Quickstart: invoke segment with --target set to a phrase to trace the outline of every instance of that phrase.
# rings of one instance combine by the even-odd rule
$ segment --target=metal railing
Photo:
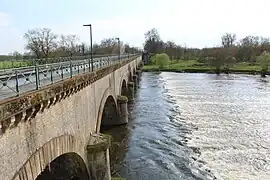
[[[0,70],[3,69],[7,69],[23,67],[34,66],[36,63],[41,64],[48,64],[64,62],[69,61],[71,57],[73,61],[78,60],[90,59],[90,55],[85,56],[81,55],[81,56],[62,57],[50,58],[44,58],[38,59],[34,58],[24,59],[19,59],[15,57],[8,58],[4,60],[0,60]],[[101,54],[99,55],[93,55],[93,58],[98,58],[112,56],[119,56],[119,54]],[[125,55],[129,55],[127,54],[122,54]]]
[[[37,90],[42,87],[61,81],[68,78],[71,78],[80,74],[92,71],[91,62],[89,58],[80,60],[75,60],[71,57],[67,60],[56,63],[46,64],[39,64],[37,63],[33,66],[0,70],[0,100],[3,99],[15,96],[18,96],[23,93],[33,90]],[[136,57],[137,57],[141,54],[127,54],[119,56],[117,55],[95,58],[93,60],[93,70],[95,70],[118,63],[121,61]]]

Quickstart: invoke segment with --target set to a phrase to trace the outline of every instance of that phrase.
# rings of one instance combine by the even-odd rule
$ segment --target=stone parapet
[[[58,102],[64,99],[81,90],[98,80],[102,78],[115,71],[121,67],[131,62],[136,58],[124,61],[123,61],[113,65],[96,70],[96,71],[78,75],[72,78],[63,80],[63,81],[56,83],[35,91],[28,92],[18,97],[10,98],[6,100],[0,101],[0,134],[5,133],[8,128],[17,127],[18,123],[27,121],[35,117],[38,112],[43,112],[45,108],[49,108],[54,105]]]

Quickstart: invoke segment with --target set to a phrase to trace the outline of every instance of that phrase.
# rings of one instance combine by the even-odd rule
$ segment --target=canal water
[[[112,155],[111,159],[113,176],[120,176],[132,180],[171,180],[222,179],[264,180],[270,179],[270,79],[262,79],[256,76],[242,75],[223,75],[217,76],[213,74],[188,74],[163,72],[159,73],[148,73],[144,72],[142,78],[135,102],[130,105],[129,125],[114,128],[106,132],[113,135]]]

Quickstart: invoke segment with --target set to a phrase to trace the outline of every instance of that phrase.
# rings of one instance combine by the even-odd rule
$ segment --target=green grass
[[[143,67],[145,71],[159,71],[157,70],[166,71],[180,71],[197,70],[211,70],[214,68],[205,65],[195,60],[180,60],[176,61],[172,61],[168,66],[163,68],[159,68],[158,65],[152,65],[154,64],[146,65]]]
[[[240,70],[245,71],[243,70],[250,71],[260,71],[261,69],[260,65],[257,64],[253,65],[250,64],[245,62],[241,62],[243,63],[239,63],[230,69],[235,70]]]
[[[22,67],[31,66],[32,64],[31,62],[27,61],[12,61],[14,62],[10,61],[0,61],[0,69],[6,69],[13,68]]]
[[[214,72],[215,68],[199,62],[196,60],[177,60],[179,61],[174,60],[167,66],[163,68],[159,68],[158,65],[154,65],[152,64],[148,65],[144,65],[143,70],[146,71],[164,71],[183,72]],[[233,72],[238,73],[236,72],[243,73],[259,73],[261,69],[259,65],[257,64],[254,65],[244,62],[240,63],[238,63],[234,65],[234,66],[230,68],[230,71]]]

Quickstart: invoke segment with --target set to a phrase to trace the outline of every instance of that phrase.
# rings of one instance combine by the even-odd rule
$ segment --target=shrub
[[[151,64],[155,65],[156,63],[156,55],[152,55],[154,56],[151,56]]]
[[[163,68],[169,65],[170,61],[170,60],[169,56],[165,53],[161,53],[163,54],[156,54],[155,57],[156,55],[155,60],[156,66],[157,64],[159,68]]]
[[[261,67],[261,76],[264,77],[265,77],[266,74],[270,64],[270,53],[266,51],[265,51],[258,57],[258,61]]]

